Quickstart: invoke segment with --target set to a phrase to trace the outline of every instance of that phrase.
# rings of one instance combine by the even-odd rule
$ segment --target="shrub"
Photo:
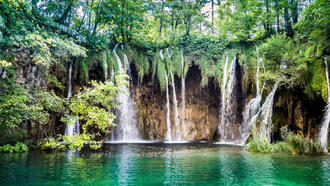
[[[318,142],[304,138],[303,136],[299,134],[295,134],[291,131],[288,130],[287,127],[282,127],[281,130],[281,135],[284,141],[278,142],[274,144],[271,144],[267,141],[262,139],[256,138],[255,138],[251,141],[248,143],[247,150],[253,152],[270,153],[290,153],[297,154],[310,155],[317,154],[321,152],[321,149]]]
[[[270,147],[272,147],[270,143],[267,140],[256,138],[254,139],[248,143],[247,150],[251,152],[256,152],[267,153],[271,152],[272,148]]]
[[[282,127],[281,130],[281,134],[285,142],[292,148],[292,152],[294,153],[301,154],[316,154],[320,152],[321,152],[320,146],[319,146],[318,142],[312,141],[314,140],[309,140],[305,138],[301,135],[297,134],[295,134],[287,129],[286,127]]]
[[[292,151],[292,147],[287,143],[282,141],[277,143],[276,143],[272,145],[271,150],[271,152],[276,153],[290,153],[294,152]]]
[[[0,146],[0,152],[11,152],[9,153],[15,152],[19,152],[17,153],[23,152],[27,152],[28,150],[28,149],[27,145],[23,144],[25,143],[17,142],[15,146],[9,145],[11,144],[5,144],[7,145]]]

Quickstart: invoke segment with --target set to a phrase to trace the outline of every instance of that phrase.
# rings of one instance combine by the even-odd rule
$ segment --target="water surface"
[[[240,147],[233,147],[202,144],[204,145],[168,145],[164,144],[160,145],[155,144],[135,145],[116,145],[112,144],[105,147],[102,153],[72,153],[68,152],[56,153],[51,153],[31,152],[23,154],[0,154],[0,185],[330,185],[330,172],[329,168],[330,160],[329,156],[320,156],[316,157],[292,155],[276,155],[252,153],[246,152]]]

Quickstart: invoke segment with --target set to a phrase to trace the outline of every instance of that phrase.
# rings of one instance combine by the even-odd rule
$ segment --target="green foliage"
[[[136,67],[138,72],[138,76],[141,78],[148,74],[150,66],[148,56],[144,54],[144,51],[140,51],[130,47],[127,47],[126,52],[129,59],[133,62]]]
[[[309,140],[305,138],[301,135],[297,134],[295,134],[287,129],[288,128],[284,127],[282,128],[281,129],[281,134],[284,140],[291,148],[293,153],[302,154],[316,154],[322,151],[317,141]]]
[[[46,138],[41,141],[39,146],[41,150],[65,150],[66,148],[65,144],[60,142],[56,140],[54,139],[56,138],[49,137],[51,138]]]
[[[87,132],[87,127],[92,126],[102,131],[102,132],[106,132],[107,127],[111,126],[113,121],[115,117],[111,110],[112,108],[116,106],[116,95],[121,89],[118,87],[123,85],[125,82],[118,79],[121,85],[116,86],[110,81],[104,82],[106,83],[92,81],[91,84],[92,87],[88,88],[85,88],[84,92],[77,95],[72,99],[69,106],[73,113],[79,115],[79,119],[85,123],[82,125],[83,133]]]
[[[120,75],[115,77],[117,85],[110,81],[102,82],[91,81],[91,87],[85,87],[84,91],[76,95],[72,98],[70,102],[69,107],[73,115],[77,115],[81,126],[82,130],[81,134],[76,134],[71,137],[64,135],[60,135],[56,138],[47,138],[43,140],[40,144],[40,148],[43,150],[57,150],[70,149],[74,151],[76,150],[80,151],[85,144],[89,144],[92,149],[97,149],[101,147],[101,142],[95,140],[100,137],[100,133],[109,133],[109,127],[114,125],[113,123],[115,116],[112,109],[116,107],[117,103],[117,96],[120,90],[121,92],[123,86],[129,84],[126,80],[127,76],[125,75]],[[74,116],[68,115],[61,120],[68,124],[73,124],[74,120],[73,121]]]
[[[0,85],[1,83],[0,90],[0,128],[14,127],[20,124],[23,120],[27,119],[28,115],[27,111],[29,106],[27,105],[30,100],[27,91],[20,86],[15,83],[13,74],[14,72],[11,65],[7,65],[7,68],[3,63],[0,67],[4,69],[8,74],[8,78],[4,79],[0,78]]]
[[[312,140],[309,140],[298,134],[295,134],[287,129],[286,127],[282,127],[281,130],[281,135],[284,141],[281,141],[274,144],[270,144],[267,140],[255,138],[253,139],[248,143],[247,150],[252,152],[271,153],[284,153],[297,154],[310,155],[317,154],[321,152],[321,149],[318,143]]]
[[[279,142],[278,142],[274,144],[272,144],[271,152],[274,153],[292,153],[293,151],[292,147],[286,142],[281,141]]]
[[[271,152],[271,145],[267,140],[255,138],[253,140],[248,143],[247,150],[251,152],[256,152],[267,153]]]
[[[326,102],[328,93],[327,92],[327,86],[325,70],[325,65],[322,59],[318,59],[320,60],[316,60],[309,64],[308,69],[308,71],[305,76],[306,82],[306,84],[304,88],[304,92],[311,98],[313,99],[316,97],[322,97],[325,102]]]
[[[28,118],[34,126],[35,125],[37,124],[44,125],[52,123],[48,120],[50,119],[52,114],[59,113],[63,113],[65,109],[64,106],[64,100],[56,95],[54,92],[50,92],[44,91],[38,90],[40,91],[36,91],[33,97],[32,105],[31,103],[28,110]]]
[[[228,41],[224,38],[218,38],[207,36],[198,36],[194,35],[192,36],[186,36],[182,38],[182,43],[178,44],[183,46],[186,53],[191,53],[196,56],[204,56],[210,59],[216,59],[221,57],[224,50],[227,46],[228,45]]]
[[[159,82],[161,90],[165,90],[166,86],[166,74],[168,77],[167,72],[165,62],[160,59],[157,62],[157,75]]]
[[[307,66],[306,62],[299,57],[299,51],[291,49],[295,47],[295,46],[292,40],[284,35],[274,35],[269,38],[265,42],[260,45],[259,52],[263,59],[267,72],[261,76],[266,80],[264,81],[271,81],[275,82],[279,80],[284,84],[290,86],[288,87],[302,86],[305,84],[304,77],[307,70]],[[280,68],[281,64],[285,64],[286,68]]]
[[[28,150],[27,144],[26,146],[24,143],[18,142],[14,145],[16,146],[13,146],[9,144],[1,146],[0,147],[0,152],[11,152],[9,153],[15,152],[20,153],[29,151]]]

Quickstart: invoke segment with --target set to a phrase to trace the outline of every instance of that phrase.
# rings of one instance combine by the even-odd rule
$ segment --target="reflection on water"
[[[329,166],[330,160],[329,156],[312,157],[306,156],[282,155],[273,155],[249,153],[238,147],[225,147],[210,145],[162,145],[109,145],[104,149],[102,153],[48,153],[32,152],[20,154],[0,154],[0,185],[75,185],[79,184],[88,185],[185,185],[189,184],[200,185],[204,184],[209,185],[297,185],[303,184],[314,185],[330,185],[330,173]]]

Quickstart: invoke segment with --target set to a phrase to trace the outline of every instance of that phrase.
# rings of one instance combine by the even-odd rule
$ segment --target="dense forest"
[[[0,151],[26,151],[30,149],[48,150],[55,149],[62,150],[66,149],[79,150],[85,146],[95,149],[100,148],[104,139],[112,135],[118,117],[117,110],[121,107],[119,98],[125,88],[130,87],[128,93],[135,94],[132,98],[136,103],[139,131],[143,130],[142,139],[152,139],[165,140],[166,130],[149,123],[151,116],[148,109],[159,109],[154,102],[140,97],[153,95],[158,99],[165,99],[158,105],[164,105],[164,109],[176,104],[175,86],[181,87],[181,78],[187,82],[187,89],[198,85],[198,90],[210,90],[216,103],[221,106],[221,113],[216,107],[214,116],[220,124],[220,128],[214,126],[207,135],[199,134],[190,138],[188,133],[184,139],[216,141],[220,139],[229,140],[225,128],[229,122],[223,118],[234,118],[233,127],[239,123],[247,123],[253,117],[243,115],[246,105],[254,98],[259,98],[259,108],[262,101],[271,108],[262,107],[258,117],[266,118],[256,124],[246,137],[249,151],[274,152],[291,152],[303,154],[326,152],[328,147],[328,128],[330,117],[330,111],[325,113],[330,104],[329,87],[327,81],[327,61],[329,61],[330,11],[330,1],[324,0],[134,0],[0,0],[0,145]],[[179,110],[179,116],[171,113],[172,123],[190,118]],[[231,68],[237,73],[233,90],[227,90],[230,85]],[[72,135],[67,135],[66,128],[71,125],[79,122]],[[192,105],[195,101],[187,95],[187,101],[178,105]],[[235,134],[242,130],[241,126],[228,130],[230,134]],[[261,130],[269,131],[270,135],[255,135]],[[166,105],[165,94],[175,99]],[[200,80],[189,84],[188,81],[200,75]],[[326,141],[319,141],[323,129]],[[204,125],[195,126],[196,131],[203,130]],[[227,113],[224,105],[232,105],[236,109],[229,108]],[[300,107],[303,114],[296,114]],[[231,99],[240,100],[233,104]],[[126,62],[122,68],[121,60]],[[129,67],[131,73],[125,73]],[[175,88],[169,91],[169,85]],[[227,98],[234,94],[236,98]],[[189,116],[195,116],[192,110]],[[262,115],[272,113],[270,117]],[[185,98],[182,93],[180,100]],[[151,91],[145,87],[152,87]]]

